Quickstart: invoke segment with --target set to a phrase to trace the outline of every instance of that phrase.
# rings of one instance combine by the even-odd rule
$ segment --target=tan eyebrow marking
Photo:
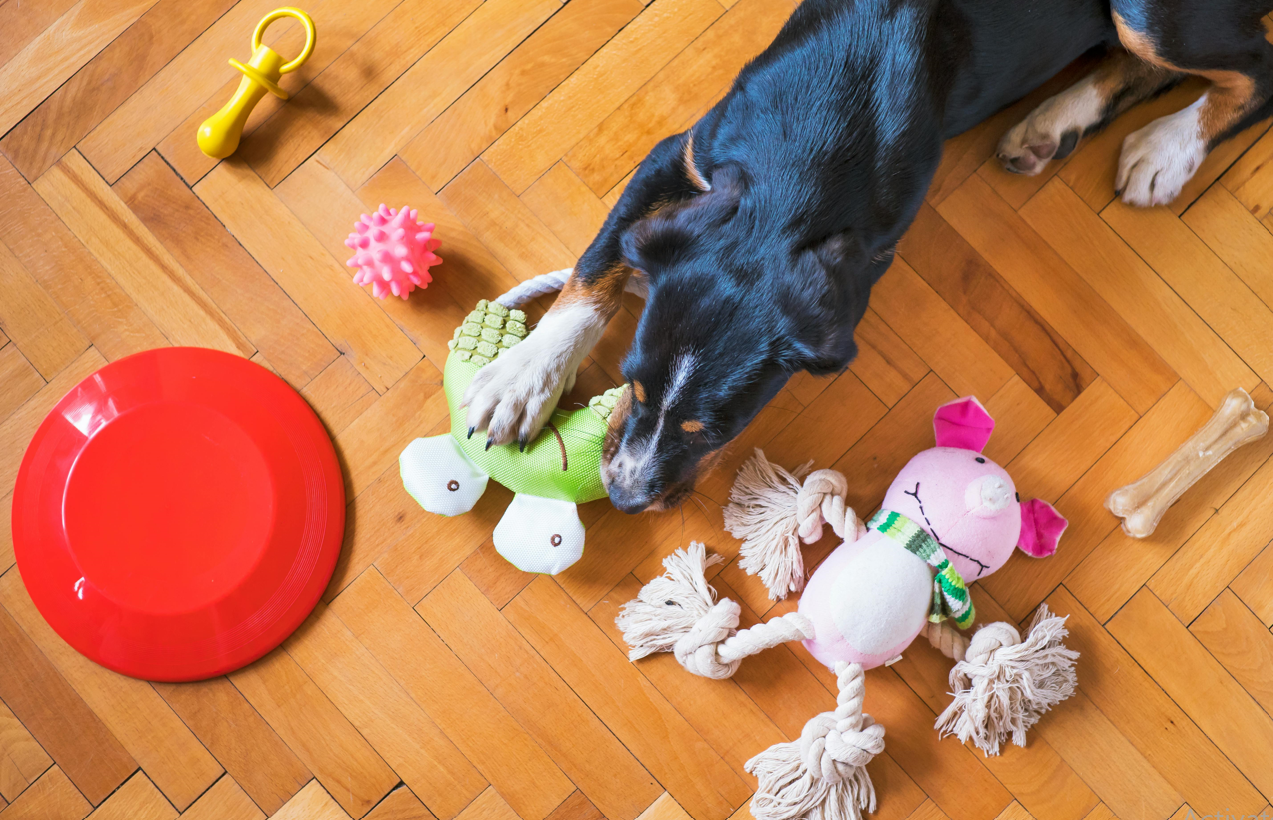
[[[681,424],[681,428],[688,433],[694,433],[702,431],[704,428],[703,422],[696,420],[689,420],[691,421],[686,421]]]
[[[706,192],[711,190],[711,185],[703,176],[697,167],[694,160],[693,137],[692,132],[686,141],[682,157],[686,174],[691,184],[701,191]]]
[[[646,400],[646,393],[643,385],[639,382],[633,381],[633,392],[638,402],[644,403]]]

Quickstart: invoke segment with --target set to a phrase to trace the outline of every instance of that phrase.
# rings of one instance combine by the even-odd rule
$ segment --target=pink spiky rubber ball
[[[371,284],[374,296],[382,299],[392,294],[405,300],[417,285],[424,289],[432,279],[427,269],[443,261],[432,252],[439,246],[439,240],[432,238],[434,224],[417,222],[417,209],[391,209],[382,203],[374,214],[363,214],[345,243],[355,253],[346,264],[358,269],[353,278],[354,283],[361,285]]]

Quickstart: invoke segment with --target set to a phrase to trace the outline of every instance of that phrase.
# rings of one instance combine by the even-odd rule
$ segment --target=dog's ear
[[[788,280],[794,289],[782,299],[783,311],[791,325],[790,340],[793,349],[787,363],[790,370],[806,370],[815,375],[827,375],[841,372],[857,354],[854,332],[865,311],[869,294],[869,284],[865,284],[857,269],[867,260],[861,244],[851,231],[832,235],[808,248],[797,257],[795,275]]]
[[[622,236],[621,249],[624,262],[631,267],[650,274],[673,264],[682,256],[692,252],[696,243],[710,236],[711,231],[734,214],[740,205],[746,185],[742,172],[735,166],[729,165],[713,169],[707,191],[686,187],[683,197],[667,202],[657,203],[651,213],[636,222]]]

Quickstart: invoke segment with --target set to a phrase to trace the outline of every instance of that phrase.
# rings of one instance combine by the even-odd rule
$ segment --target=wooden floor
[[[1138,212],[1113,201],[1112,180],[1122,137],[1201,92],[1190,84],[1132,112],[1039,179],[1007,176],[989,158],[1002,131],[1083,67],[951,143],[926,203],[859,329],[860,359],[835,380],[795,379],[759,417],[684,510],[627,518],[600,502],[584,508],[590,543],[583,561],[558,578],[523,576],[496,556],[489,536],[510,495],[493,484],[473,514],[445,520],[425,515],[400,487],[396,457],[409,440],[447,428],[439,371],[452,330],[475,301],[533,275],[573,264],[646,150],[705,110],[791,11],[787,0],[394,0],[306,0],[320,33],[312,59],[284,82],[292,102],[262,101],[237,158],[216,164],[196,149],[195,127],[229,96],[254,23],[278,0],[0,0],[0,520],[0,818],[85,818],[466,820],[743,819],[754,783],[742,763],[833,704],[834,679],[798,647],[768,651],[724,683],[690,677],[665,656],[630,665],[612,619],[669,552],[695,538],[731,558],[739,545],[720,530],[732,473],[755,445],[788,466],[808,459],[846,472],[858,512],[873,510],[899,465],[930,442],[933,407],[962,393],[979,395],[1000,423],[988,453],[1009,467],[1024,494],[1052,500],[1072,523],[1055,558],[1014,561],[974,591],[979,613],[1021,620],[1042,602],[1069,616],[1081,692],[1043,720],[1025,747],[988,760],[931,729],[946,700],[946,663],[925,646],[868,676],[867,709],[887,726],[887,752],[871,765],[883,819],[1160,820],[1210,814],[1259,815],[1273,796],[1273,436],[1239,451],[1184,497],[1148,541],[1127,539],[1101,505],[1107,492],[1141,474],[1203,422],[1226,390],[1245,386],[1266,407],[1273,399],[1273,136],[1263,124],[1218,149],[1174,207]],[[348,534],[335,578],[313,617],[275,653],[231,676],[193,685],[151,685],[102,670],[64,645],[35,611],[14,566],[8,519],[16,466],[38,422],[67,389],[108,361],[167,343],[225,348],[271,368],[306,396],[334,436],[348,480]],[[428,291],[381,303],[350,283],[343,240],[359,213],[382,203],[412,205],[437,224],[444,261]],[[630,303],[588,364],[575,397],[611,386],[641,303]],[[731,562],[714,581],[754,617],[783,611]],[[286,56],[299,50],[299,30],[281,25],[268,36]],[[831,537],[808,549],[810,564],[832,549]]]

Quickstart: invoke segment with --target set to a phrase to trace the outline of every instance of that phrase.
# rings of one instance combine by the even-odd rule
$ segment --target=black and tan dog
[[[1273,112],[1273,47],[1265,39],[1261,19],[1273,6],[1270,0],[804,0],[769,48],[743,69],[727,96],[689,130],[660,142],[647,156],[556,302],[527,340],[481,372],[466,395],[470,424],[497,444],[535,435],[616,310],[632,272],[648,277],[649,297],[623,371],[632,386],[624,411],[614,414],[602,470],[613,504],[629,513],[675,505],[687,497],[699,473],[795,372],[831,373],[843,370],[855,355],[854,330],[865,310],[872,285],[889,267],[895,244],[912,220],[940,159],[943,142],[1033,90],[1087,50],[1107,46],[1108,56],[1089,77],[1041,105],[1002,139],[998,155],[1008,169],[1033,175],[1126,109],[1192,74],[1210,79],[1211,87],[1195,104],[1131,134],[1123,145],[1116,188],[1128,203],[1147,206],[1171,202],[1217,142]]]

